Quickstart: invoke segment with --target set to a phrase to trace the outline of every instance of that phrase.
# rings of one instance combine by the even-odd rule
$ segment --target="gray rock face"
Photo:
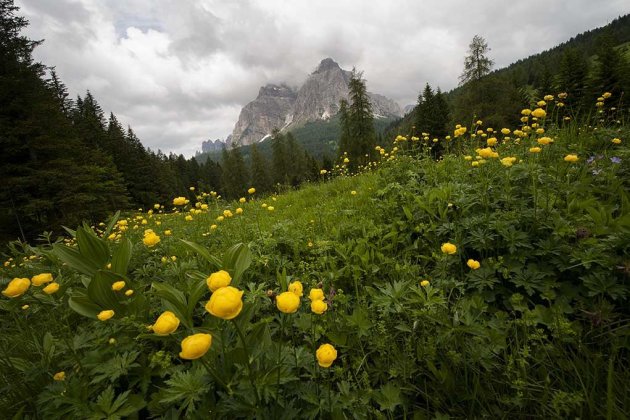
[[[243,108],[234,129],[228,146],[232,147],[256,143],[269,136],[274,129],[285,130],[313,121],[329,119],[339,111],[339,101],[344,98],[348,100],[348,83],[350,79],[350,72],[340,68],[338,64],[330,58],[323,59],[316,69],[307,79],[297,92],[285,85],[268,85],[260,89],[258,97]],[[369,92],[375,118],[398,117],[403,115],[399,105],[387,97]]]
[[[220,150],[226,147],[226,143],[223,141],[219,139],[215,140],[211,140],[203,141],[202,144],[202,152],[204,153],[216,151]]]

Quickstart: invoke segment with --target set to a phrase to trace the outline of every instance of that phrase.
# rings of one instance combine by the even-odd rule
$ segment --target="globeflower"
[[[620,144],[622,143],[621,139],[617,138],[614,138],[610,141],[614,144]]]
[[[32,277],[31,281],[33,286],[40,286],[46,283],[52,282],[53,281],[53,277],[51,273],[42,273]]]
[[[53,375],[53,379],[56,381],[64,381],[66,376],[64,371],[59,371],[61,372],[58,372]]]
[[[173,205],[178,206],[182,206],[186,204],[187,200],[185,197],[175,197],[177,198],[173,199]]]
[[[508,135],[510,134],[510,130],[507,128],[503,128],[502,127],[501,132],[504,135]]]
[[[320,315],[324,313],[328,308],[328,306],[326,302],[322,299],[323,300],[313,300],[311,303],[311,311],[316,314]]]
[[[577,162],[579,159],[577,155],[575,154],[569,154],[564,157],[564,161],[568,162],[573,163]]]
[[[299,281],[295,281],[291,283],[290,283],[288,287],[288,290],[293,293],[297,296],[299,297],[303,296],[303,286],[301,282]]]
[[[206,281],[208,288],[213,292],[220,288],[225,287],[230,285],[232,279],[229,273],[225,270],[221,270],[211,274]]]
[[[112,284],[111,289],[114,291],[118,291],[122,290],[125,286],[126,285],[125,281],[121,280],[119,281],[117,281]]]
[[[309,299],[313,301],[318,300],[323,300],[325,296],[323,290],[320,288],[314,288],[310,290],[309,295]]]
[[[200,358],[205,355],[210,348],[212,343],[212,337],[210,334],[198,333],[186,337],[181,343],[181,351],[179,355],[182,359],[193,360]]]
[[[517,158],[515,157],[506,157],[500,160],[501,164],[507,167],[510,167],[516,162]]]
[[[549,137],[542,137],[537,140],[538,144],[543,145],[549,145],[552,141],[553,140]]]
[[[294,292],[289,291],[279,294],[276,298],[276,305],[279,310],[284,313],[290,314],[296,312],[300,304],[300,299]]]
[[[529,149],[529,152],[532,153],[539,153],[541,152],[541,148],[539,147],[533,147]]]
[[[164,336],[172,333],[176,331],[180,323],[180,321],[174,313],[170,311],[164,311],[158,318],[153,325],[152,329],[156,335]]]
[[[160,237],[151,230],[150,229],[146,231],[145,231],[144,235],[143,242],[147,247],[152,247],[156,245],[160,242]]]
[[[524,116],[528,116],[533,112],[529,109],[523,109],[521,112],[522,115]]]
[[[97,316],[97,318],[101,321],[106,321],[113,317],[115,314],[116,313],[112,310],[102,310]]]
[[[443,253],[451,255],[456,253],[457,249],[456,245],[448,242],[443,244],[442,243],[441,250]]]
[[[428,287],[430,284],[429,280],[425,280],[427,279],[420,281],[420,286],[423,287]]]
[[[531,112],[531,116],[532,115],[537,118],[544,118],[546,115],[546,111],[541,108],[536,108],[535,110]]]
[[[477,261],[473,259],[469,259],[467,262],[467,266],[473,270],[476,270],[480,268],[480,263]]]
[[[495,146],[497,143],[497,139],[494,137],[490,137],[492,138],[488,138],[487,141],[486,140],[488,146]]]
[[[227,320],[231,320],[240,314],[243,306],[242,298],[243,292],[236,288],[229,286],[228,286],[217,289],[211,296],[205,307],[208,312],[214,316]]]
[[[2,290],[2,294],[9,298],[13,298],[18,297],[25,293],[31,285],[31,281],[27,278],[14,278],[7,286],[3,292]]]
[[[51,283],[42,289],[43,292],[48,295],[56,293],[59,289],[60,287],[59,283],[53,282]]]
[[[252,187],[253,188],[249,188],[248,191],[248,192],[250,195],[255,193],[256,191],[256,189]]]
[[[247,201],[245,197],[241,197],[239,200],[239,203],[245,203]]]
[[[330,344],[323,344],[316,350],[316,357],[318,361],[319,366],[326,368],[330,367],[334,361],[337,357],[337,352],[335,348]]]

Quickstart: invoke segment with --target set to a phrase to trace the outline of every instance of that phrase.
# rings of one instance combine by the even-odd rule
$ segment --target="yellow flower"
[[[122,290],[125,286],[126,285],[125,281],[121,280],[119,281],[117,281],[112,284],[111,289],[114,291],[118,291]]]
[[[301,282],[299,281],[295,281],[291,283],[290,283],[287,290],[293,293],[297,296],[299,297],[303,296],[303,286]]]
[[[6,289],[1,293],[5,296],[11,298],[19,297],[27,291],[30,286],[31,282],[28,278],[15,278],[7,285]]]
[[[428,287],[430,284],[431,283],[427,280],[423,280],[420,282],[420,286],[424,287]]]
[[[311,310],[313,313],[321,315],[322,314],[328,309],[328,306],[326,302],[322,299],[323,300],[313,300],[311,303]]]
[[[173,205],[177,206],[181,206],[185,205],[187,200],[186,199],[185,197],[175,197],[177,198],[173,199]]]
[[[577,155],[575,154],[569,154],[564,157],[564,161],[568,162],[573,163],[577,162],[579,159]]]
[[[186,215],[185,218],[186,221],[192,221],[193,219],[192,215]]]
[[[183,359],[192,360],[200,358],[205,355],[210,348],[212,343],[212,337],[210,334],[202,333],[198,333],[186,337],[181,343],[181,347],[182,351],[178,355]]]
[[[53,277],[51,273],[42,273],[32,277],[31,281],[33,286],[40,286],[46,283],[52,282],[53,281]]]
[[[152,328],[155,334],[162,336],[168,335],[176,331],[181,321],[176,317],[174,313],[170,311],[164,311],[158,318],[153,325]]]
[[[210,229],[213,230],[217,228],[218,226],[215,224],[214,224],[210,226]]]
[[[614,138],[610,141],[614,144],[620,144],[622,143],[621,139],[617,138]]]
[[[442,243],[441,250],[443,253],[451,255],[456,253],[457,249],[456,245],[448,242],[443,244]]]
[[[319,366],[326,368],[330,367],[334,361],[337,357],[337,352],[335,348],[330,344],[323,344],[317,349],[316,353],[316,357],[318,361]]]
[[[240,203],[244,203],[246,202],[246,198],[245,197],[241,197],[239,200]]]
[[[164,235],[166,236],[170,236],[172,235],[172,231],[170,230],[166,230],[165,232],[164,230]]]
[[[609,92],[604,92],[606,93],[603,93],[602,97],[605,99],[609,98],[613,95]]]
[[[545,95],[543,99],[546,101],[552,101],[554,98],[554,96],[552,95]]]
[[[215,219],[219,222],[222,222],[224,220],[224,216],[219,216]]]
[[[272,206],[268,206],[267,209],[269,211],[274,211],[274,207]]]
[[[129,297],[129,296],[133,295],[134,291],[135,290],[130,289],[125,292],[125,296]]]
[[[351,195],[355,195],[358,193],[354,190],[352,190],[351,193]]]
[[[488,146],[495,146],[497,143],[497,139],[494,137],[490,137],[492,138],[488,138],[487,141],[486,140]]]
[[[223,212],[223,216],[229,218],[229,217],[233,217],[233,213],[229,210],[224,210]]]
[[[227,286],[217,289],[211,296],[205,307],[206,310],[211,314],[217,317],[227,320],[231,320],[240,314],[243,306],[242,298],[243,292],[231,286]]]
[[[546,115],[546,111],[541,108],[536,108],[535,110],[531,112],[531,115],[537,118],[544,118]]]
[[[206,281],[208,288],[213,292],[222,287],[225,287],[230,285],[232,279],[229,273],[225,270],[221,270],[211,274]]]
[[[470,164],[474,167],[478,167],[479,166],[479,162],[478,161],[474,161]]]
[[[515,157],[506,157],[500,160],[503,166],[509,167],[513,165],[516,162],[517,158]]]
[[[284,313],[290,314],[296,312],[300,304],[300,299],[295,293],[288,291],[289,292],[284,292],[280,294],[276,297],[276,305],[279,310]]]
[[[349,158],[344,158],[343,162],[347,164],[348,163],[350,162]]]
[[[533,112],[529,109],[523,109],[521,112],[522,115],[524,116],[528,116]]]
[[[541,148],[539,147],[533,147],[529,149],[529,152],[532,153],[539,153],[541,152]]]
[[[256,189],[252,187],[253,188],[249,188],[248,191],[249,194],[254,194],[256,191]]]
[[[151,230],[147,230],[144,235],[143,242],[147,247],[152,247],[156,245],[160,242],[160,237]]]
[[[190,191],[195,191],[195,187],[192,186],[190,187],[189,188]]]
[[[471,259],[470,258],[467,262],[467,266],[473,270],[478,270],[476,269],[480,268],[480,264],[478,261]]]
[[[22,310],[26,310],[29,309],[30,305],[26,304],[21,307]]]
[[[510,130],[507,128],[503,128],[502,127],[501,132],[504,135],[508,135],[510,134]]]
[[[42,289],[43,292],[49,295],[55,293],[59,290],[60,286],[59,283],[54,282],[52,283],[51,283]]]
[[[56,381],[64,381],[65,379],[65,372],[63,371],[59,371],[61,372],[58,372],[53,375],[53,379]]]
[[[321,171],[320,169],[320,175],[324,175],[328,172],[327,171],[326,169],[322,169]]]
[[[102,310],[97,316],[98,319],[102,321],[105,321],[110,319],[111,318],[115,315],[115,312],[112,310]]]
[[[547,145],[551,143],[552,141],[553,140],[549,137],[542,137],[537,140],[538,144],[543,145]]]
[[[325,296],[323,290],[320,288],[314,288],[310,290],[309,295],[309,299],[313,301],[318,300],[323,300]]]
[[[541,100],[537,102],[537,106],[542,107],[547,105],[546,101],[545,100]]]
[[[238,207],[235,211],[235,212],[238,216],[239,215],[243,213],[243,209],[239,207],[239,209]]]

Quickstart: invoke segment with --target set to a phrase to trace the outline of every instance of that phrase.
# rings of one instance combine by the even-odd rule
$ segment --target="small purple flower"
[[[595,156],[590,156],[587,160],[588,165],[589,164],[592,164],[594,162],[595,158]]]
[[[621,158],[617,157],[611,157],[610,159],[613,164],[620,164],[622,160]]]

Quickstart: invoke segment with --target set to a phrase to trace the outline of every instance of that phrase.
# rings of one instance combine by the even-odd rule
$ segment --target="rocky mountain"
[[[220,151],[222,149],[226,147],[226,143],[222,140],[218,139],[216,140],[207,140],[202,142],[202,152],[204,153],[216,151]]]
[[[350,72],[342,69],[332,58],[323,59],[315,70],[297,91],[285,85],[267,85],[261,88],[256,99],[244,106],[228,143],[229,147],[248,145],[258,142],[268,137],[274,129],[285,130],[301,126],[308,122],[328,119],[337,114],[339,107],[339,101],[343,98],[348,99],[348,84],[350,77]],[[385,96],[369,92],[375,117],[380,118],[401,117],[403,113],[399,105]]]

